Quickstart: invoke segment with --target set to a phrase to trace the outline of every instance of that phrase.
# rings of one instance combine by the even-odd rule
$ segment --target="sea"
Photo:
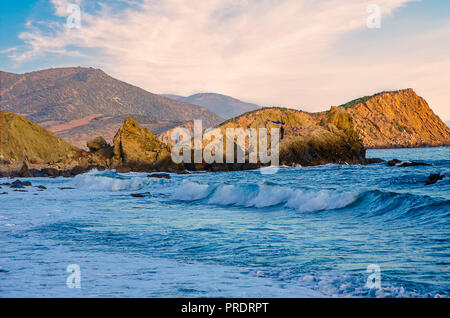
[[[290,297],[450,297],[450,147],[441,148],[369,150],[367,157],[427,162],[432,166],[390,167],[385,163],[366,165],[342,165],[332,164],[310,167],[282,167],[273,171],[261,170],[238,172],[196,173],[185,175],[171,174],[171,179],[148,178],[146,173],[120,173],[113,171],[94,171],[71,178],[40,178],[20,179],[33,183],[25,192],[15,192],[6,185],[11,179],[0,179],[0,191],[9,193],[0,197],[0,297]],[[439,173],[445,177],[434,185],[425,185],[431,173]]]

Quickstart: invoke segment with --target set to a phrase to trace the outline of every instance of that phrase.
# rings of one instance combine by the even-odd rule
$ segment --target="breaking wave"
[[[293,189],[282,187],[263,185],[255,185],[239,186],[231,185],[211,186],[184,180],[181,185],[172,194],[171,199],[182,201],[194,201],[203,200],[208,204],[224,206],[236,206],[262,208],[276,206],[283,206],[301,212],[309,212],[342,208],[349,205],[356,200],[358,196],[358,192],[345,192],[330,190],[309,190]]]

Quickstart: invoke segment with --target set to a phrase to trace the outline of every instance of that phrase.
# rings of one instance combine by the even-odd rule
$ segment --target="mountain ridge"
[[[226,119],[234,117],[252,110],[260,108],[261,107],[257,105],[252,103],[245,102],[236,98],[226,95],[215,93],[208,92],[210,93],[199,93],[191,95],[186,97],[178,95],[168,94],[160,95],[172,99],[181,101],[200,106],[205,107],[209,109],[220,116]]]
[[[173,122],[172,127],[182,122],[200,118],[206,126],[212,126],[224,120],[207,108],[169,99],[116,79],[99,69],[80,67],[69,67],[67,68],[55,68],[19,74],[0,71],[0,110],[7,111],[20,114],[50,130],[62,134],[61,130],[56,131],[54,127],[60,128],[66,124],[72,122],[80,121],[79,130],[75,135],[79,135],[84,131],[92,129],[89,125],[93,115],[110,117],[128,115],[146,116],[157,120]],[[69,142],[82,146],[87,140],[79,141],[69,136]],[[101,129],[96,131],[95,135],[101,135],[103,131]],[[75,129],[71,125],[68,129]]]

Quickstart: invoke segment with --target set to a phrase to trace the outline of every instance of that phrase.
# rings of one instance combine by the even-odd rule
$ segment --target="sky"
[[[359,97],[373,94],[380,91],[412,88],[427,100],[433,110],[444,120],[450,120],[450,0],[199,0],[0,0],[0,69],[7,72],[22,73],[53,67],[82,66],[100,68],[113,77],[138,86],[153,93],[187,95],[202,92],[214,92],[228,95],[264,106],[284,106],[310,111],[321,111]]]

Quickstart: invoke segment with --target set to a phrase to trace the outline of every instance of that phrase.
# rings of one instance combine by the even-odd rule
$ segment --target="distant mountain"
[[[450,146],[450,129],[445,124],[432,110],[424,99],[420,97],[411,89],[404,89],[402,90],[387,92],[383,92],[370,96],[360,98],[340,106],[347,110],[351,115],[355,123],[355,127],[366,148],[388,148],[411,147],[442,146]]]
[[[78,68],[57,68],[28,73],[20,75],[0,71],[0,110],[18,113],[65,138],[72,143],[81,146],[85,146],[85,141],[99,135],[105,135],[111,142],[111,131],[116,131],[125,116],[145,118],[145,122],[152,121],[151,127],[157,131],[168,129],[181,123],[195,119],[202,119],[205,126],[213,126],[224,120],[209,109],[163,97],[146,91],[137,87],[115,79],[98,69],[76,67]],[[117,127],[112,128],[107,126],[112,120]]]
[[[184,102],[200,106],[206,107],[220,116],[227,119],[240,115],[249,111],[255,110],[261,108],[258,105],[250,103],[244,102],[235,98],[229,96],[213,93],[200,93],[187,97],[183,97],[183,96],[167,94],[162,96],[175,100]]]

